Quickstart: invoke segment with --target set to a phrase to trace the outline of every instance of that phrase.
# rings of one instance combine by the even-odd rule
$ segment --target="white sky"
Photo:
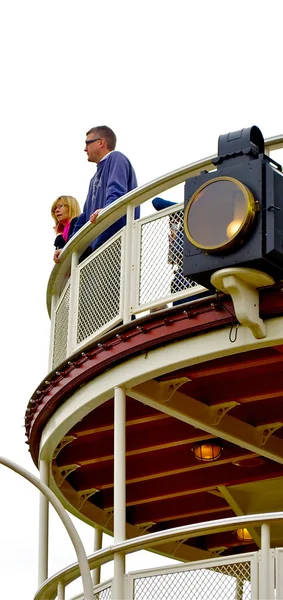
[[[30,395],[46,374],[49,338],[49,323],[45,303],[46,284],[52,267],[53,235],[50,206],[59,194],[72,194],[83,204],[94,168],[87,162],[84,150],[85,131],[96,124],[107,124],[113,128],[119,138],[117,147],[131,159],[141,185],[176,168],[217,152],[218,134],[258,124],[265,138],[282,132],[282,27],[283,5],[281,0],[196,1],[112,0],[101,2],[94,0],[2,0],[0,12],[1,92],[0,128],[2,227],[3,248],[1,309],[2,323],[1,379],[2,384],[0,453],[37,473],[24,442],[24,414]],[[37,587],[37,547],[38,493],[31,485],[3,467],[1,471],[1,542],[0,546],[1,597],[30,600]],[[75,560],[73,549],[60,523],[53,518],[51,547],[55,552],[50,564],[51,573]],[[91,538],[84,525],[80,530],[86,541],[87,553],[92,551]],[[17,590],[11,593],[12,582]],[[136,559],[133,569],[140,566]]]

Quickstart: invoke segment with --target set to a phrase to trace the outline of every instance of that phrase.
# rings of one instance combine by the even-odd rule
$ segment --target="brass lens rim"
[[[184,216],[184,227],[185,235],[192,244],[202,250],[216,252],[228,249],[236,245],[236,244],[249,230],[253,222],[255,216],[257,204],[251,191],[240,181],[232,177],[226,176],[212,178],[200,186],[194,193],[190,199],[185,209]],[[198,194],[211,184],[219,181],[229,181],[234,183],[241,191],[243,195],[245,203],[245,209],[246,213],[239,228],[234,235],[225,242],[214,246],[208,245],[210,246],[204,245],[196,241],[191,235],[188,226],[188,216],[191,207]]]

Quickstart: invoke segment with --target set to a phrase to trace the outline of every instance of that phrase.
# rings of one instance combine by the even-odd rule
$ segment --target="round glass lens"
[[[248,202],[245,194],[237,182],[223,179],[211,182],[198,192],[192,200],[187,216],[187,226],[190,236],[197,246],[209,249],[216,249],[229,244],[230,240],[237,235],[246,219],[248,212]]]

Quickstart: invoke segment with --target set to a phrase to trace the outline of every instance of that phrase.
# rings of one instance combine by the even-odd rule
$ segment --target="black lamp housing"
[[[271,275],[277,281],[283,278],[283,182],[282,167],[264,153],[264,139],[258,127],[252,127],[220,136],[218,142],[218,155],[213,162],[217,169],[209,173],[205,171],[200,174],[187,180],[185,186],[184,219],[184,263],[183,270],[185,276],[208,288],[213,289],[210,279],[211,275],[219,269],[231,267],[246,267],[260,270]],[[240,212],[240,219],[232,215]]]

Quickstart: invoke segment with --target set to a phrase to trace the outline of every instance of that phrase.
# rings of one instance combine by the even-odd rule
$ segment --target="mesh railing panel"
[[[52,363],[53,368],[65,359],[67,354],[67,344],[68,330],[69,312],[70,290],[70,282],[66,287],[56,309],[55,319],[54,336],[53,358]]]
[[[120,314],[121,261],[122,241],[121,235],[103,250],[96,255],[80,269],[79,284],[78,313],[77,336],[77,343],[79,344]]]
[[[251,600],[251,571],[250,562],[244,562],[230,565],[224,565],[208,569],[199,569],[169,573],[138,578],[134,580],[134,600],[226,600]]]
[[[160,298],[191,288],[198,284],[183,277],[183,210],[179,210],[169,215],[146,222],[141,225],[141,255],[140,270],[139,293],[139,305],[148,303]]]
[[[108,587],[94,594],[94,600],[111,600],[112,597],[111,588],[112,587]]]

